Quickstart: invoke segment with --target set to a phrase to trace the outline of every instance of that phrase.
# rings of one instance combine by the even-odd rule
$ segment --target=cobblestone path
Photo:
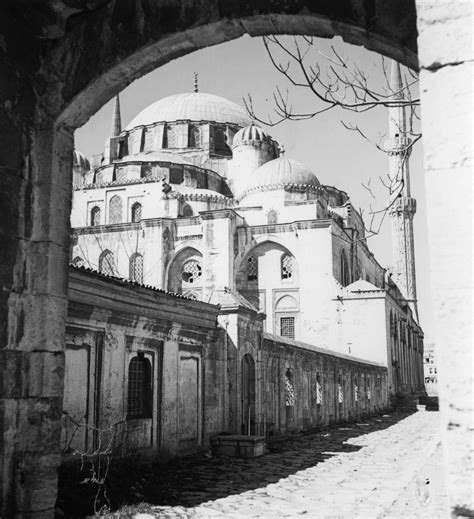
[[[409,415],[396,413],[304,436],[300,436],[271,445],[269,453],[257,459],[243,460],[228,458],[216,458],[168,466],[153,491],[153,484],[147,490],[148,497],[155,493],[153,501],[164,505],[148,507],[146,514],[137,514],[138,519],[154,517],[171,518],[234,518],[249,517],[272,518],[304,516],[310,518],[440,518],[447,517],[442,481],[438,478],[441,465],[438,428],[439,416],[437,412],[420,412]],[[160,501],[159,496],[168,496]]]

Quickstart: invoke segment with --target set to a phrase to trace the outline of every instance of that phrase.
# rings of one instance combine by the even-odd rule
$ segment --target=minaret
[[[115,101],[111,124],[109,137],[105,143],[104,160],[104,164],[109,164],[116,160],[118,153],[117,147],[118,147],[117,137],[121,134],[121,123],[120,104],[119,97],[117,94]]]
[[[410,187],[409,162],[412,141],[407,131],[406,102],[407,101],[401,76],[400,65],[393,60],[391,70],[390,87],[393,94],[391,100],[401,100],[400,104],[395,103],[389,107],[389,138],[385,143],[385,148],[389,156],[389,174],[394,198],[391,198],[389,212],[392,224],[393,279],[408,302],[417,321],[418,315],[416,289],[414,245],[413,218],[416,211],[416,200],[411,197]]]

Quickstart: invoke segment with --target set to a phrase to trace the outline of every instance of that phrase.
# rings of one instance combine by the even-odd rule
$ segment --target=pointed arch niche
[[[299,297],[299,277],[297,260],[290,250],[282,244],[270,240],[257,244],[245,253],[237,269],[236,282],[236,288],[243,296],[268,317],[264,323],[265,330],[280,335],[282,323],[284,330],[292,328],[293,332],[285,331],[286,336],[296,338],[298,334],[294,332],[298,329]],[[285,318],[281,324],[279,318]],[[288,295],[288,299],[283,298]]]
[[[167,284],[167,289],[172,292],[186,296],[198,300],[202,300],[203,272],[203,260],[201,252],[192,247],[187,247],[181,251],[172,259],[168,269]]]

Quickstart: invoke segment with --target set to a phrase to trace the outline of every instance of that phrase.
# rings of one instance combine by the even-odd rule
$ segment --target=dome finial
[[[196,72],[194,72],[194,92],[197,93],[198,93],[198,73]]]
[[[283,157],[285,153],[285,148],[284,144],[280,144],[278,148],[280,158],[281,157]]]

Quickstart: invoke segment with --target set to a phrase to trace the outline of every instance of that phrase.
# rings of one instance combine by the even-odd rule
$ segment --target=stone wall
[[[332,423],[356,420],[364,416],[381,411],[389,407],[389,398],[387,369],[379,364],[358,360],[354,358],[296,341],[264,333],[261,364],[263,372],[261,380],[263,395],[262,414],[264,418],[264,428],[269,436],[280,435],[324,427]]]
[[[102,448],[110,441],[116,455],[129,455],[134,452],[166,458],[203,449],[209,442],[209,437],[223,430],[224,345],[222,332],[217,328],[218,307],[124,282],[81,269],[71,268],[65,354],[65,385],[62,426],[61,449],[63,456],[94,451],[102,441]],[[149,375],[137,374],[144,366],[149,368]],[[149,385],[146,393],[140,393],[140,383]]]

